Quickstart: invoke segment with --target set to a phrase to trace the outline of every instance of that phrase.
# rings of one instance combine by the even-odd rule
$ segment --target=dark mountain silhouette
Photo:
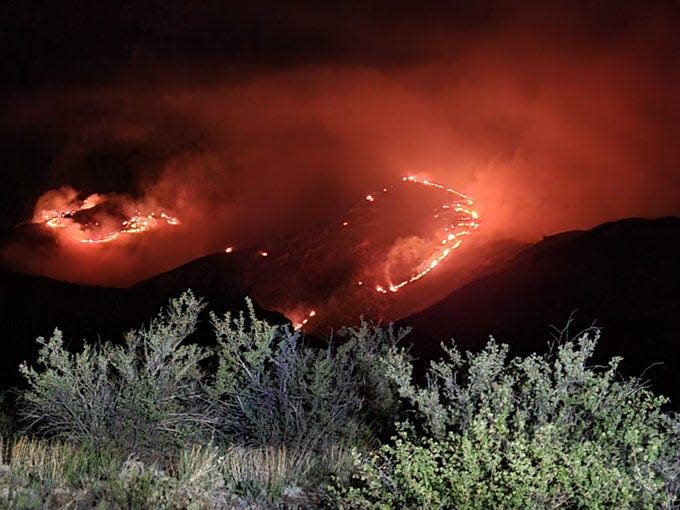
[[[551,236],[523,251],[495,272],[461,287],[433,306],[404,319],[399,323],[412,326],[413,354],[424,360],[438,355],[440,342],[453,338],[461,348],[476,350],[486,343],[489,335],[511,346],[514,353],[545,352],[549,342],[572,318],[568,331],[573,335],[593,323],[603,329],[597,357],[601,362],[614,355],[624,357],[622,371],[629,375],[644,375],[654,387],[678,401],[680,393],[674,374],[680,366],[680,218],[670,217],[655,220],[627,219],[604,224],[588,231],[574,231]]]
[[[680,312],[680,217],[654,220],[628,219],[602,225],[592,230],[568,232],[549,237],[509,258],[497,257],[496,270],[484,269],[483,276],[461,287],[434,305],[404,319],[399,323],[412,326],[413,353],[424,362],[439,354],[439,342],[453,337],[465,349],[480,349],[491,333],[500,341],[509,343],[515,353],[544,352],[548,343],[571,316],[571,333],[594,323],[604,328],[599,350],[600,360],[619,354],[625,357],[624,371],[637,375],[656,362],[664,362],[645,373],[657,388],[677,399],[680,395],[674,384],[674,371],[679,366]],[[254,281],[253,272],[267,273],[256,252],[244,252],[206,256],[125,289],[76,285],[0,269],[0,310],[4,347],[0,365],[0,386],[5,387],[18,383],[18,363],[36,355],[36,336],[48,336],[58,326],[76,346],[83,338],[119,341],[125,331],[137,327],[152,316],[171,298],[190,288],[208,301],[210,309],[218,311],[243,309],[245,296],[254,294],[244,281]],[[287,322],[281,314],[258,309],[261,315],[278,323]],[[203,331],[209,327],[204,319]]]
[[[209,309],[217,312],[241,310],[245,308],[245,297],[250,294],[238,278],[240,259],[228,254],[216,254],[199,259],[126,289],[80,285],[57,281],[43,277],[27,275],[0,269],[0,323],[2,327],[3,354],[0,360],[0,388],[18,383],[18,366],[21,361],[33,358],[37,350],[35,340],[39,336],[49,336],[57,326],[74,346],[84,339],[121,341],[124,332],[140,326],[154,316],[167,301],[189,288],[207,301]],[[276,323],[288,322],[281,314],[264,310],[255,303],[258,315]],[[206,317],[201,323],[201,333],[209,328]],[[209,335],[197,335],[196,338],[209,338]]]

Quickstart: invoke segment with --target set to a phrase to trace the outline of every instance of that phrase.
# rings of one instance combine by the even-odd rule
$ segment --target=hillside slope
[[[569,332],[575,333],[593,323],[604,328],[599,350],[600,360],[617,354],[624,357],[623,371],[637,375],[654,364],[645,374],[657,388],[676,399],[680,397],[674,374],[680,366],[680,218],[662,218],[657,220],[627,219],[601,225],[591,230],[569,232],[549,237],[525,250],[496,272],[463,286],[436,304],[399,322],[413,327],[413,352],[423,359],[436,355],[440,341],[453,338],[464,348],[479,349],[491,334],[500,341],[509,343],[516,353],[543,352],[551,338],[572,318]]]
[[[196,260],[169,272],[157,276],[126,289],[79,285],[0,269],[0,324],[2,328],[2,355],[0,359],[0,389],[15,384],[18,379],[18,366],[21,361],[32,358],[36,352],[35,337],[49,336],[55,327],[59,327],[70,341],[78,342],[85,338],[119,341],[126,330],[138,327],[153,316],[171,298],[190,288],[198,295],[205,298],[211,309],[217,312],[243,310],[248,291],[237,277],[239,269],[234,258],[222,254],[216,254]],[[281,314],[264,310],[255,304],[259,315],[277,323],[288,322]],[[207,321],[203,321],[202,328],[209,329]]]

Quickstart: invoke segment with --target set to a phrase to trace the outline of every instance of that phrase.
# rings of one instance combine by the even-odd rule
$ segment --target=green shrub
[[[28,428],[52,439],[48,442],[25,439],[0,444],[0,504],[11,507],[64,506],[70,497],[74,507],[90,508],[101,503],[116,508],[219,508],[231,505],[318,505],[319,487],[333,476],[336,484],[329,491],[331,505],[355,508],[676,508],[680,486],[680,418],[663,410],[666,400],[651,394],[639,380],[618,377],[618,357],[604,367],[589,366],[600,332],[589,332],[545,355],[508,359],[508,347],[492,341],[479,354],[461,353],[453,346],[445,347],[446,359],[431,364],[424,385],[415,382],[411,357],[396,344],[406,334],[368,324],[339,331],[339,340],[319,349],[305,344],[299,333],[258,319],[249,300],[247,314],[210,316],[217,343],[212,350],[183,342],[195,329],[204,303],[189,292],[174,300],[147,327],[128,333],[124,345],[86,345],[76,353],[69,352],[58,329],[49,340],[41,339],[37,366],[21,365],[29,387],[19,396],[21,415]],[[392,440],[379,447],[376,439],[395,434]]]
[[[381,359],[394,348],[402,334],[366,324],[342,331],[343,343],[318,349],[303,345],[299,334],[287,327],[271,325],[256,317],[251,301],[247,301],[248,316],[211,315],[217,343],[215,350],[182,343],[194,331],[204,304],[189,291],[171,302],[147,327],[127,333],[124,345],[86,345],[78,352],[69,352],[58,329],[50,339],[39,338],[40,349],[36,367],[23,364],[19,368],[28,381],[28,389],[21,397],[21,415],[28,428],[58,439],[78,443],[106,444],[142,456],[172,454],[185,445],[217,438],[223,442],[254,446],[285,445],[313,450],[345,442],[367,441],[391,419],[397,399],[393,388],[387,384]]]
[[[339,342],[318,348],[303,344],[303,338],[288,327],[271,325],[257,318],[251,302],[247,301],[247,314],[210,316],[216,339],[215,348],[202,348],[183,342],[195,329],[204,304],[189,291],[171,302],[147,327],[126,334],[124,345],[88,344],[78,351],[69,351],[59,330],[48,340],[41,338],[37,364],[20,366],[29,386],[20,396],[20,414],[26,429],[86,452],[113,450],[122,458],[130,458],[128,476],[110,476],[104,485],[118,504],[127,498],[141,506],[144,500],[162,501],[168,490],[166,477],[157,477],[150,465],[173,469],[179,484],[194,487],[224,484],[235,496],[279,501],[286,491],[303,491],[329,480],[333,474],[347,479],[353,466],[349,454],[352,446],[375,444],[377,435],[390,428],[399,400],[395,386],[387,377],[384,359],[396,351],[396,343],[405,334],[363,323],[359,327],[342,329]],[[74,468],[90,473],[85,457],[74,457]],[[252,466],[239,477],[225,471],[228,466]],[[268,475],[272,457],[281,461],[279,470]],[[40,476],[40,485],[51,484],[52,477]],[[64,484],[69,477],[54,476]],[[187,453],[187,445],[199,445]]]
[[[122,346],[106,344],[95,347],[88,344],[79,352],[72,354],[65,348],[61,331],[57,330],[49,340],[39,338],[38,368],[23,364],[19,368],[28,381],[28,390],[22,394],[21,415],[28,427],[51,437],[80,444],[110,445],[137,454],[148,455],[175,451],[184,444],[196,441],[207,434],[212,416],[201,384],[203,376],[200,364],[210,353],[194,345],[183,345],[183,340],[194,331],[203,303],[189,291],[170,301],[170,305],[144,328],[128,333]]]
[[[680,446],[678,416],[662,412],[666,399],[651,394],[638,380],[621,380],[616,372],[620,359],[613,359],[607,368],[588,367],[599,333],[581,335],[576,342],[562,343],[554,354],[541,357],[535,355],[507,360],[508,348],[491,341],[480,354],[461,354],[454,346],[446,349],[447,359],[432,363],[425,386],[413,383],[411,363],[398,353],[388,359],[390,377],[398,386],[400,394],[412,407],[413,413],[393,441],[370,455],[356,455],[358,472],[350,483],[341,483],[332,492],[340,506],[366,508],[452,508],[459,509],[518,508],[674,508],[677,501]]]
[[[396,394],[386,377],[381,359],[389,352],[396,350],[395,344],[404,334],[365,324],[342,331],[343,343],[338,346],[330,344],[325,348],[312,348],[301,343],[299,334],[287,328],[269,325],[255,316],[252,305],[248,302],[249,316],[211,316],[218,343],[217,355],[218,365],[211,392],[220,419],[218,429],[224,441],[254,445],[281,445],[314,450],[334,444],[365,444],[381,426],[381,420],[393,414]]]

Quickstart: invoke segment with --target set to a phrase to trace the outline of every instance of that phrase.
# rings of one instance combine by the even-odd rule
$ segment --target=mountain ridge
[[[620,355],[624,357],[623,372],[639,376],[647,367],[655,366],[647,375],[658,389],[676,399],[680,394],[674,383],[674,372],[680,365],[680,326],[676,318],[680,316],[680,217],[664,217],[656,219],[632,218],[605,223],[589,230],[568,232],[549,237],[523,250],[507,264],[488,275],[462,286],[437,303],[397,322],[414,328],[411,341],[414,354],[424,360],[439,355],[438,342],[452,338],[464,349],[479,350],[491,334],[499,341],[510,344],[513,353],[545,352],[552,336],[568,324],[572,334],[594,324],[603,329],[597,356],[598,360]]]
[[[572,332],[596,322],[605,328],[600,349],[601,358],[622,354],[627,372],[637,374],[657,361],[665,360],[666,366],[656,368],[649,374],[662,390],[674,396],[673,372],[680,364],[680,350],[672,340],[680,337],[680,329],[673,318],[680,315],[680,218],[668,217],[655,219],[631,218],[604,223],[588,230],[574,230],[551,235],[505,259],[500,257],[497,268],[489,268],[479,277],[461,286],[436,303],[397,321],[398,325],[412,326],[411,342],[413,353],[424,362],[437,356],[439,342],[454,337],[462,348],[479,349],[491,333],[500,341],[509,343],[515,353],[544,352],[552,334],[570,319]],[[140,325],[154,315],[167,300],[189,288],[206,299],[211,309],[217,311],[243,309],[245,297],[252,294],[242,275],[244,271],[256,272],[260,259],[255,251],[210,254],[126,288],[79,285],[18,273],[0,267],[0,317],[6,341],[5,355],[0,362],[0,386],[15,383],[18,363],[35,355],[35,337],[49,335],[57,326],[76,344],[86,337],[120,338],[123,332]],[[259,314],[277,323],[289,323],[281,314],[258,307]]]

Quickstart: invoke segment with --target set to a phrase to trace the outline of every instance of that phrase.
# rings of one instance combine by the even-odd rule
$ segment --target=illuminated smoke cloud
[[[67,192],[50,207],[61,212],[83,205],[92,193],[100,193],[105,202],[60,218],[70,226],[69,239],[93,233],[104,237],[136,214],[166,213],[181,222],[175,226],[154,218],[158,227],[139,236],[129,235],[95,247],[72,242],[37,244],[18,235],[3,251],[4,259],[19,269],[72,281],[126,286],[212,252],[238,259],[244,253],[254,253],[251,280],[260,300],[296,313],[295,320],[321,321],[324,310],[335,307],[354,319],[371,298],[379,316],[389,316],[382,303],[409,303],[415,308],[454,289],[470,266],[490,261],[483,244],[508,239],[530,242],[563,230],[588,228],[620,217],[680,214],[680,154],[676,140],[680,119],[677,13],[661,3],[619,6],[615,9],[534,2],[521,8],[497,1],[489,11],[458,14],[422,9],[423,20],[392,6],[389,13],[364,24],[343,8],[332,20],[302,9],[288,29],[329,39],[341,52],[286,59],[276,52],[270,61],[241,66],[219,55],[194,53],[180,62],[166,62],[165,53],[149,67],[130,61],[93,83],[46,87],[14,95],[3,123],[15,130],[51,142],[50,164],[28,194],[27,207],[50,188],[68,185],[84,193]],[[442,204],[440,190],[396,191],[402,178],[412,172],[472,196],[481,225],[444,264],[436,263],[438,274],[395,294],[389,289],[429,268],[446,248],[434,246],[445,238],[432,212]],[[95,212],[108,220],[100,233],[86,220]],[[256,14],[278,26],[276,8]],[[381,238],[371,221],[381,225],[386,238]],[[121,202],[139,205],[121,210]]]
[[[85,244],[101,244],[124,240],[129,236],[141,234],[160,228],[166,225],[174,226],[180,223],[176,217],[163,210],[121,195],[109,195],[91,194],[81,200],[77,191],[71,187],[65,186],[59,189],[46,191],[37,201],[32,222],[50,229],[61,242],[74,241]]]
[[[403,177],[401,181],[365,196],[365,202],[347,213],[344,220],[327,234],[306,240],[306,244],[321,247],[325,257],[340,259],[346,253],[352,258],[348,264],[356,269],[335,290],[329,299],[348,302],[357,300],[360,294],[368,301],[375,298],[365,294],[372,289],[379,294],[396,293],[407,286],[424,278],[437,268],[479,227],[479,214],[473,209],[474,203],[471,198],[453,189],[425,178],[410,175]],[[318,313],[315,309],[292,321],[297,329],[304,327]],[[289,316],[296,317],[300,316],[299,304],[292,310],[285,310]],[[292,260],[303,259],[303,253],[297,252]],[[406,202],[410,199],[415,204],[412,211]],[[413,191],[425,191],[425,201],[422,195]],[[322,268],[332,265],[321,263]],[[410,229],[418,231],[415,235]]]

